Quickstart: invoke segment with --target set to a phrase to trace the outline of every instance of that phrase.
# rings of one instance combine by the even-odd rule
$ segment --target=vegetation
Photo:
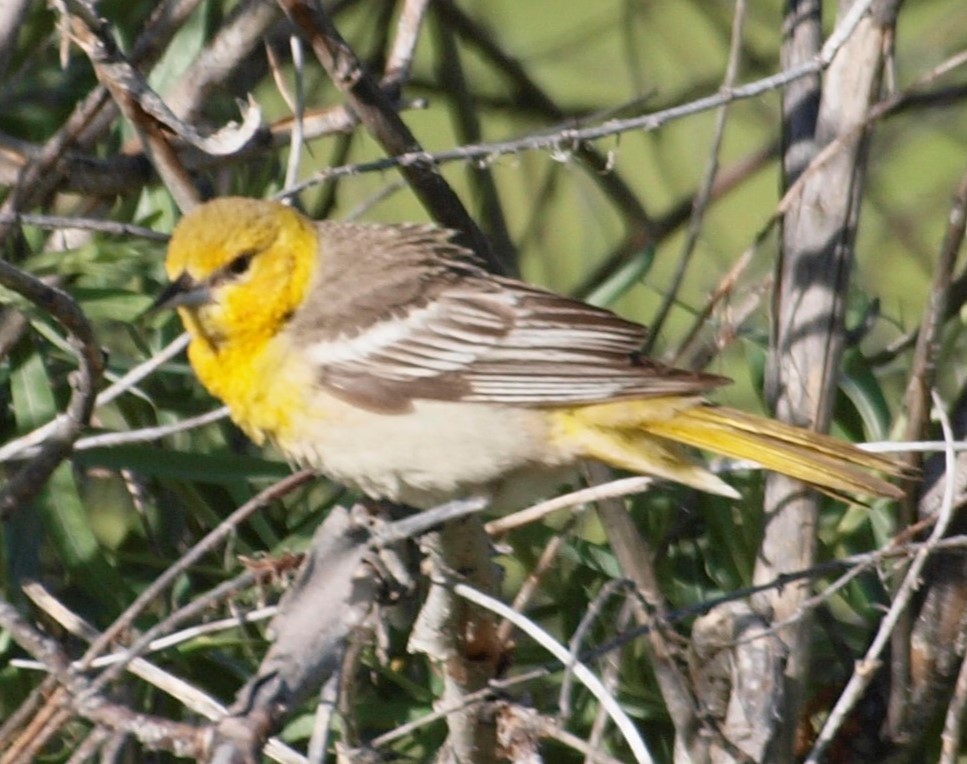
[[[743,468],[729,477],[745,498],[740,503],[664,485],[588,504],[586,495],[536,521],[516,515],[465,519],[403,544],[332,546],[374,523],[399,530],[395,508],[346,511],[360,497],[293,471],[275,452],[250,445],[199,386],[185,361],[177,316],[145,313],[164,286],[164,239],[181,213],[202,198],[229,194],[290,199],[315,217],[432,221],[459,229],[493,267],[606,306],[653,327],[648,352],[666,361],[734,378],[720,400],[878,444],[965,439],[962,312],[967,276],[958,261],[967,213],[967,19],[958,0],[817,0],[645,3],[370,0],[263,0],[139,2],[0,3],[0,464],[0,761],[166,761],[209,756],[218,740],[241,762],[267,733],[279,736],[264,754],[276,761],[362,760],[537,761],[959,761],[966,692],[967,572],[961,551],[967,463],[936,445],[896,456],[911,468],[908,501],[848,505]],[[123,669],[90,662],[149,635],[178,637]],[[531,631],[536,625],[582,660],[592,678],[555,658]],[[300,554],[308,550],[326,575],[292,584]],[[492,603],[467,605],[467,581],[518,613],[494,615]],[[288,697],[272,679],[291,669],[305,685]],[[245,721],[251,740],[230,730],[217,702]],[[346,629],[320,652],[313,628]],[[267,618],[284,591],[292,592],[270,636]],[[306,656],[332,658],[323,671]],[[293,650],[282,669],[279,643]]]

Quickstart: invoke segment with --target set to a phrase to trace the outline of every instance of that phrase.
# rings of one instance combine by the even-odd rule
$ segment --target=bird
[[[739,493],[696,458],[696,450],[754,462],[839,497],[901,497],[902,491],[883,477],[901,474],[894,462],[827,435],[713,403],[706,395],[730,381],[726,377],[670,367],[641,353],[647,329],[608,310],[485,270],[471,251],[454,242],[454,232],[426,224],[373,224],[311,219],[284,203],[241,197],[221,197],[197,206],[182,217],[170,237],[165,264],[169,282],[155,302],[156,309],[176,308],[189,335],[188,359],[203,386],[226,404],[234,422],[256,444],[272,443],[292,462],[370,496],[424,509],[461,497],[484,496],[496,504],[558,485],[588,460],[735,499]]]

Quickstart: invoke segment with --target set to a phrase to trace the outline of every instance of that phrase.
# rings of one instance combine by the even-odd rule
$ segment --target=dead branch
[[[499,574],[491,559],[493,552],[479,517],[471,516],[447,523],[439,532],[430,533],[422,539],[421,546],[426,556],[426,572],[431,578],[430,589],[410,636],[408,646],[410,652],[426,654],[441,674],[444,688],[438,703],[450,706],[460,706],[465,697],[484,689],[495,675],[504,658],[504,648],[498,637],[494,615],[456,597],[448,585],[434,581],[459,570],[476,587],[491,594],[499,590]],[[439,763],[469,761],[481,764],[496,762],[496,725],[492,709],[487,703],[462,707],[447,717],[449,732],[447,743],[437,757]]]
[[[781,257],[777,265],[775,337],[768,378],[768,395],[780,419],[825,430],[829,423],[843,345],[843,320],[865,165],[866,134],[856,128],[865,124],[869,107],[878,99],[885,36],[890,32],[890,22],[866,14],[870,3],[841,4],[840,30],[846,31],[846,18],[856,20],[824,78],[821,99],[818,80],[805,80],[784,96],[785,125],[784,182],[791,186],[821,147],[845,135],[845,146],[826,165],[803,180],[796,205],[788,210],[783,220]],[[769,580],[782,571],[810,566],[816,557],[818,500],[794,481],[771,474],[766,483],[765,530],[756,565],[754,581]],[[792,736],[803,700],[802,692],[810,667],[809,619],[801,619],[780,634],[789,654],[781,693],[772,699],[777,710],[770,735],[778,735],[777,761],[790,761],[793,744]],[[811,1],[790,3],[787,15],[786,62],[796,68],[795,61],[812,60],[830,45],[832,36],[820,50],[820,4]],[[807,593],[800,587],[792,587],[759,600],[755,607],[781,623],[795,615]]]
[[[428,162],[420,144],[401,118],[388,97],[368,73],[352,49],[340,35],[328,16],[314,0],[279,0],[282,7],[306,37],[314,52],[336,86],[343,92],[351,109],[390,157],[400,157],[399,169],[432,215],[440,224],[461,233],[467,246],[474,251],[497,273],[502,265],[494,259],[486,240],[459,199],[439,173],[432,162]]]
[[[4,519],[30,501],[42,488],[52,473],[70,453],[73,443],[89,420],[94,407],[97,386],[104,369],[105,360],[89,321],[77,303],[64,291],[48,285],[4,260],[0,260],[0,284],[21,295],[57,320],[67,331],[69,343],[78,360],[78,369],[72,381],[71,398],[64,412],[53,424],[38,453],[13,476],[0,490],[0,519]]]
[[[238,693],[228,715],[215,726],[214,735],[206,761],[239,764],[259,761],[262,744],[311,693],[316,692],[339,667],[347,642],[373,616],[379,585],[378,579],[365,559],[369,549],[369,523],[365,511],[358,507],[351,512],[337,506],[318,529],[299,575],[280,603],[279,612],[272,623],[273,642],[256,673]]]

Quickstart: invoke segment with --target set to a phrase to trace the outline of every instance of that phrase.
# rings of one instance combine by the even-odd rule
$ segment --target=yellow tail
[[[734,489],[690,459],[677,444],[683,444],[733,458],[752,461],[768,469],[802,481],[834,495],[862,495],[901,498],[904,491],[872,473],[901,474],[901,468],[890,459],[864,451],[845,441],[766,418],[710,404],[699,398],[670,397],[624,401],[580,407],[563,413],[566,438],[580,449],[582,454],[621,468],[670,479],[706,491],[736,497]]]

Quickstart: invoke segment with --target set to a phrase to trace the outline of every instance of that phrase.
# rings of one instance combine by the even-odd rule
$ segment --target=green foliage
[[[445,50],[432,6],[403,98],[427,102],[402,114],[429,152],[472,142],[460,117],[460,96],[469,96],[483,141],[496,141],[659,110],[717,91],[728,51],[732,5],[694,0],[672,3],[489,2],[459,5],[553,105],[543,104],[473,36],[453,33],[467,85],[465,95],[440,87]],[[102,630],[173,561],[259,490],[292,469],[274,451],[256,449],[226,420],[151,442],[79,449],[0,530],[0,593],[58,637],[73,658],[86,648],[24,599],[21,585],[34,579],[85,620]],[[609,166],[590,170],[574,145],[443,166],[440,170],[495,241],[503,224],[524,277],[648,322],[654,317],[681,257],[690,206],[707,161],[714,117],[706,112],[649,131],[636,131],[589,144]],[[869,165],[869,189],[856,239],[858,289],[848,296],[850,323],[858,323],[878,298],[880,315],[847,352],[833,430],[854,441],[886,439],[901,421],[907,355],[875,364],[869,359],[919,322],[955,182],[963,170],[967,114],[959,91],[878,122]],[[5,241],[5,259],[68,292],[89,319],[107,355],[106,385],[155,355],[181,333],[177,317],[143,315],[164,284],[163,245],[129,234],[66,235],[29,225]],[[762,529],[760,475],[740,472],[733,479],[745,499],[737,503],[662,486],[627,503],[654,551],[654,567],[675,628],[684,634],[712,600],[751,585]],[[670,360],[728,269],[754,241],[775,210],[779,182],[776,155],[743,172],[741,165],[778,138],[779,97],[770,93],[732,105],[719,165],[737,184],[713,197],[698,238],[694,257],[654,348]],[[634,630],[630,590],[606,588],[624,574],[590,510],[570,523],[561,516],[516,530],[503,540],[504,594],[511,600],[550,543],[563,534],[562,547],[525,612],[564,643],[592,612],[581,647],[591,651]],[[18,159],[36,154],[98,83],[87,59],[73,44],[62,68],[56,13],[37,3],[30,5],[0,89],[0,142]],[[7,289],[0,291],[0,444],[13,442],[54,420],[68,403],[76,362],[61,325],[47,312]],[[317,523],[333,505],[353,498],[322,481],[270,505],[238,529],[234,539],[193,566],[134,623],[143,630],[242,570],[239,557],[304,550]],[[708,369],[738,380],[722,399],[748,409],[760,408],[770,315],[765,285],[775,260],[775,239],[767,237],[727,298],[706,319],[696,336],[719,349]],[[424,658],[406,652],[407,627],[393,623],[379,648],[362,650],[353,719],[337,724],[337,737],[367,740],[431,713],[441,682]],[[180,355],[98,410],[84,436],[171,425],[215,408]],[[180,643],[151,659],[225,703],[255,671],[268,645],[263,625],[246,625]],[[841,687],[875,629],[890,587],[868,572],[823,604],[835,641],[816,627],[817,661],[830,666],[807,690],[816,695]],[[168,190],[156,179],[110,195],[66,177],[30,211],[109,220],[169,231],[179,214]],[[615,695],[643,732],[657,761],[671,761],[674,730],[641,636],[589,661],[598,674],[617,662]],[[967,24],[958,0],[923,0],[904,9],[896,46],[900,89],[966,44]],[[393,172],[367,172],[310,187],[298,197],[305,209],[389,221],[427,219],[414,194],[385,192],[398,178]],[[205,191],[267,197],[282,189],[289,146],[265,141],[243,157],[212,158],[192,166],[192,179]],[[280,135],[290,114],[260,44],[212,90],[200,121],[206,131],[238,117],[234,98],[251,92]],[[847,506],[828,500],[819,526],[820,560],[833,560],[885,545],[896,529],[888,506]],[[147,78],[163,97],[182,83],[185,69],[228,19],[233,5],[207,0],[185,23]],[[779,70],[781,2],[749,3],[740,81],[751,81]],[[378,72],[396,21],[387,2],[340,3],[336,24]],[[548,715],[557,714],[563,669],[528,639],[518,636],[506,670],[511,677],[548,665],[548,675],[507,691]],[[381,159],[380,147],[361,131],[312,140],[300,149],[301,179],[327,168]],[[73,149],[92,170],[109,172],[119,155],[141,151],[133,125],[115,113],[106,129]],[[0,721],[12,715],[38,684],[37,676],[8,662],[26,654],[0,631]],[[130,50],[155,4],[110,2],[98,9]],[[168,718],[196,720],[180,703],[133,679],[122,694],[129,707]],[[439,720],[392,743],[392,754],[405,761],[430,761],[447,734]],[[955,318],[943,337],[940,387],[951,394],[961,387],[963,331]],[[306,109],[320,110],[341,102],[306,48]],[[600,711],[592,695],[577,685],[566,728],[586,740]],[[61,729],[37,756],[65,762],[91,727],[79,722]],[[212,607],[211,618],[278,598],[282,585],[272,581]],[[311,704],[290,718],[280,737],[302,747],[313,729]],[[267,35],[289,90],[294,76],[284,27]],[[557,741],[544,750],[546,761],[578,762],[584,757]],[[611,727],[600,747],[620,761],[629,753]],[[739,324],[733,312],[758,293],[763,299]],[[619,179],[640,210],[634,212],[608,182]],[[0,163],[7,202],[17,168]],[[409,624],[418,595],[399,605],[400,623]],[[494,213],[483,178],[493,183],[500,212]],[[143,752],[132,745],[118,760],[138,761]],[[835,572],[813,584],[818,592],[837,576]],[[3,463],[7,477],[23,462]]]

